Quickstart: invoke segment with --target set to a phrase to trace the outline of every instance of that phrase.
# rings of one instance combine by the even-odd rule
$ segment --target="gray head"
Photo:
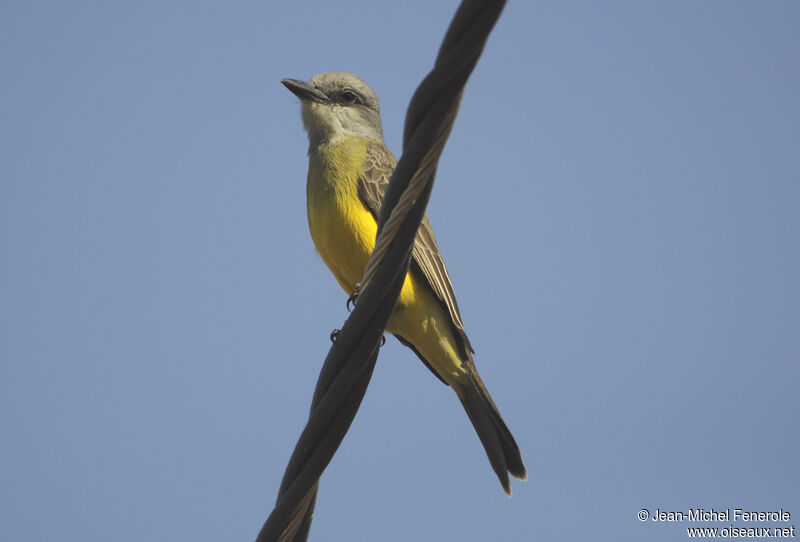
[[[346,72],[326,72],[315,76],[308,83],[292,79],[282,79],[282,83],[301,100],[301,114],[304,126],[309,136],[310,148],[342,137],[357,136],[384,143],[378,97],[372,88],[356,75]]]

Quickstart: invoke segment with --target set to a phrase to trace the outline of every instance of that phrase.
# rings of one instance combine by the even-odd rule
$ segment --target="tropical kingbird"
[[[283,78],[282,83],[301,100],[301,116],[309,138],[309,167],[307,179],[307,207],[309,227],[316,249],[339,283],[349,295],[355,292],[376,240],[377,221],[384,193],[397,162],[385,144],[380,115],[379,99],[373,89],[357,76],[344,72],[325,72],[306,82]],[[405,345],[411,348],[434,374],[455,391],[467,413],[485,449],[492,467],[507,494],[512,495],[508,474],[523,480],[528,477],[518,447],[478,374],[472,358],[473,349],[466,335],[452,286],[429,221],[426,215],[422,221],[413,246],[411,264],[387,328]]]

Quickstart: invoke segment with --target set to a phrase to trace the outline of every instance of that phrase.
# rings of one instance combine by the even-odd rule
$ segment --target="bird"
[[[309,163],[306,188],[308,224],[316,250],[348,296],[355,293],[374,245],[382,199],[397,161],[385,144],[378,95],[363,79],[349,72],[323,72],[307,82],[287,77],[280,82],[301,100],[301,119],[309,140]],[[386,329],[415,353],[434,375],[454,390],[480,439],[490,463],[507,495],[512,496],[509,473],[520,481],[528,478],[518,446],[478,373],[473,358],[474,350],[466,334],[452,284],[426,213],[422,220],[413,245],[411,262],[399,297]]]

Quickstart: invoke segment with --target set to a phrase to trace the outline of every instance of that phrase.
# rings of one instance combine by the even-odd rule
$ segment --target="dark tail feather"
[[[500,415],[486,388],[473,368],[470,372],[471,382],[464,385],[459,394],[462,403],[484,447],[491,465],[505,491],[510,497],[512,494],[508,474],[509,472],[516,478],[523,480],[527,479],[527,473],[516,441]]]

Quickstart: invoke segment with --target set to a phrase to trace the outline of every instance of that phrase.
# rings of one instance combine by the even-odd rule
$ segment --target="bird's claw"
[[[360,289],[360,284],[356,284],[354,292],[348,297],[346,305],[348,312],[352,312],[356,304]]]

